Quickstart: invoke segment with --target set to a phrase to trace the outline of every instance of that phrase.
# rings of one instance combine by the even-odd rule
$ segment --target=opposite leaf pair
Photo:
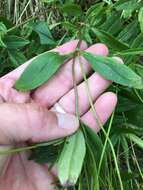
[[[18,90],[23,91],[27,91],[32,90],[40,86],[51,78],[57,71],[64,62],[69,58],[71,58],[71,54],[67,55],[60,55],[59,53],[55,52],[46,52],[34,58],[29,65],[25,70],[21,76],[16,82],[14,87]],[[141,77],[139,76],[132,70],[127,66],[123,64],[121,64],[113,58],[96,55],[83,51],[79,51],[78,54],[79,55],[83,56],[89,63],[95,72],[97,72],[106,79],[122,85],[139,89],[143,89],[143,81]]]

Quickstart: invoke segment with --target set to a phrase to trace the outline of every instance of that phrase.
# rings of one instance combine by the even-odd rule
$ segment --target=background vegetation
[[[17,67],[30,58],[65,42],[71,39],[75,39],[79,38],[87,41],[89,45],[99,42],[106,43],[110,50],[110,55],[120,55],[126,64],[138,73],[143,78],[142,53],[143,55],[143,2],[138,0],[122,0],[118,1],[106,0],[49,0],[4,0],[0,2],[0,76]],[[91,152],[93,153],[93,161],[90,152],[86,158],[82,173],[76,186],[68,189],[84,189],[89,190],[104,189],[115,190],[119,189],[132,190],[143,190],[143,100],[143,90],[138,90],[113,84],[110,89],[118,94],[119,102],[115,113],[105,127],[113,146],[113,151],[102,131],[92,142],[88,142],[94,146]],[[99,164],[102,153],[106,154],[106,163],[101,173],[97,175],[96,170]],[[125,49],[131,49],[127,53]]]

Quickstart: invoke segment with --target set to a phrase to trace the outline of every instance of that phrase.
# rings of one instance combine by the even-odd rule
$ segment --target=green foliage
[[[141,7],[139,11],[138,18],[138,22],[139,20],[141,32],[143,32],[143,7]]]
[[[98,56],[93,55],[90,53],[86,52],[82,52],[82,54],[88,61],[91,65],[94,71],[98,72],[102,76],[106,79],[116,82],[116,83],[131,87],[142,89],[143,87],[143,79],[135,73],[128,67],[125,65],[120,63],[112,58],[108,57]]]
[[[53,74],[58,70],[61,65],[62,64],[63,64],[67,57],[65,56],[60,56],[58,53],[54,52],[47,52],[40,55],[33,59],[26,69],[24,71],[21,76],[19,80],[17,80],[14,86],[17,89],[21,91],[26,91],[34,89],[41,85],[45,82],[50,79]]]
[[[94,28],[95,29],[92,29],[93,32],[99,40],[103,43],[108,44],[109,47],[115,50],[121,51],[120,50],[128,49],[129,47],[127,45],[122,42],[121,42],[108,33],[103,30],[98,30]]]
[[[57,161],[59,154],[60,156],[60,151],[59,151],[61,147],[60,146],[62,145],[55,145],[53,144],[49,146],[38,147],[32,151],[32,155],[30,156],[29,160],[33,160],[38,163],[43,164],[47,163],[49,164],[53,164]]]
[[[77,133],[71,136],[66,139],[65,144],[62,151],[58,161],[58,174],[61,184],[66,187],[75,185],[76,183],[82,168],[83,163],[86,151],[85,142],[85,140],[81,130],[80,129]]]
[[[61,12],[69,16],[82,16],[82,10],[80,6],[72,3],[68,3],[64,4],[61,8]]]
[[[37,32],[40,38],[40,42],[42,45],[45,44],[53,45],[55,44],[54,40],[50,31],[47,23],[43,21],[36,23],[34,27],[33,28],[34,31]]]

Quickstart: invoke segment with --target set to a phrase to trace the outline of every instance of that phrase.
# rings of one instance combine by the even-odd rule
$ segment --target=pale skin
[[[53,78],[33,92],[23,93],[19,92],[12,88],[15,82],[30,62],[28,62],[6,75],[0,79],[0,151],[8,150],[16,145],[21,146],[27,141],[36,142],[40,142],[54,139],[67,136],[75,132],[79,128],[79,123],[75,115],[75,97],[74,93],[71,68],[72,70],[72,59],[62,66]],[[48,165],[40,165],[34,162],[28,160],[29,153],[25,152],[13,155],[0,156],[0,190],[53,190],[54,188],[53,182],[56,176],[55,172],[48,172]],[[92,97],[98,116],[103,124],[105,123],[112,113],[115,108],[117,102],[117,98],[115,94],[111,92],[104,92],[111,83],[111,82],[104,79],[97,73],[92,74],[92,71],[88,63],[82,58],[85,74],[91,74],[88,80],[89,85]],[[99,127],[91,111],[85,85],[78,60],[76,60],[75,69],[77,85],[78,85],[79,103],[79,110],[82,121],[88,125],[97,132],[99,131]],[[82,41],[80,49],[99,55],[108,55],[108,50],[106,46],[102,44],[97,44],[87,47],[86,43]],[[78,42],[76,39],[67,43],[51,51],[57,51],[61,54],[66,54],[75,50]],[[59,113],[51,110],[57,101],[64,111],[65,110],[66,114]]]

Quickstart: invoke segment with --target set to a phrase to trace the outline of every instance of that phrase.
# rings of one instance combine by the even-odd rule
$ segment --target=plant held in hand
[[[71,54],[61,55],[55,52],[46,52],[38,56],[31,60],[31,62],[16,82],[14,86],[17,90],[22,91],[27,91],[32,90],[40,86],[52,77],[66,60],[71,58],[73,55],[75,60],[76,56],[83,56],[88,62],[91,66],[95,72],[97,72],[106,79],[114,82],[118,84],[139,89],[143,89],[143,79],[127,66],[118,62],[114,59],[110,57],[101,56],[92,54],[84,51],[76,50]],[[85,139],[83,131],[80,129],[77,133],[66,139],[62,150],[57,162],[58,168],[58,174],[61,185],[66,186],[71,186],[75,185],[77,181],[81,171],[83,165],[86,152]]]

